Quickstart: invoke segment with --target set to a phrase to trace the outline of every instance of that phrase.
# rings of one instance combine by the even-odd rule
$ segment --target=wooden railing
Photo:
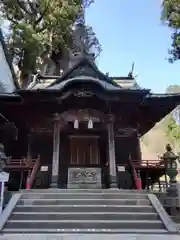
[[[134,183],[136,189],[141,190],[142,189],[141,180],[142,179],[139,179],[137,172],[135,168],[132,160],[130,158],[129,161],[129,166],[131,167],[132,175]]]
[[[133,178],[135,185],[136,189],[141,189],[142,187],[142,185],[141,178],[139,178],[137,172],[138,170],[143,171],[145,170],[145,172],[147,175],[147,183],[148,189],[153,186],[155,189],[155,185],[152,182],[152,175],[151,177],[152,171],[150,174],[149,171],[146,172],[147,169],[151,170],[155,169],[159,169],[162,170],[158,173],[164,172],[165,170],[165,166],[164,161],[161,160],[161,159],[158,159],[154,160],[131,160],[130,166],[131,164],[131,169],[133,170],[132,175],[133,173]],[[159,188],[159,191],[162,190],[161,185]],[[149,180],[151,184],[149,186]],[[159,181],[157,181],[159,187]],[[145,181],[144,177],[143,180],[144,181]],[[150,181],[149,179],[150,176]]]
[[[35,179],[37,171],[38,171],[40,164],[40,157],[38,157],[35,164],[34,165],[32,170],[29,170],[29,171],[26,183],[26,189],[31,189],[32,187],[32,185]]]
[[[165,166],[164,167],[164,162],[162,160],[158,159],[156,160],[132,160],[133,166],[136,168],[142,168],[140,169],[147,168],[164,168]]]
[[[35,164],[37,160],[38,159],[29,159],[29,160],[25,158],[21,159],[9,159],[8,164],[7,163],[6,168],[21,169],[32,169]]]

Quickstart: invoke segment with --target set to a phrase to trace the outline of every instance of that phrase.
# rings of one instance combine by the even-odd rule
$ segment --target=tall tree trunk
[[[32,73],[33,74],[36,70],[36,58],[32,59],[32,57],[30,53],[28,52],[30,51],[23,50],[23,55],[21,61],[20,59],[19,67],[20,71],[19,80],[21,88],[26,89],[29,84],[30,84],[31,80]]]

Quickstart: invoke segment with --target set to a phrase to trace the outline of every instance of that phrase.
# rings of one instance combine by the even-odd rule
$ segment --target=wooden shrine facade
[[[156,122],[160,120],[180,103],[180,95],[153,94],[147,89],[141,89],[132,77],[116,78],[116,81],[100,72],[95,65],[91,63],[88,59],[82,59],[80,62],[61,77],[47,76],[37,76],[36,80],[25,90],[16,90],[14,97],[10,96],[1,96],[0,103],[1,113],[13,122],[17,129],[17,133],[15,139],[9,138],[2,138],[8,155],[12,156],[12,158],[28,158],[36,159],[40,156],[40,162],[39,167],[34,178],[36,187],[56,187],[65,188],[88,187],[92,188],[107,187],[117,187],[117,181],[121,188],[133,188],[132,173],[129,166],[129,160],[141,161],[141,153],[139,143],[139,137],[152,128]]]

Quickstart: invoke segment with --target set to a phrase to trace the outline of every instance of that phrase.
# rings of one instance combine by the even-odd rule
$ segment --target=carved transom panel
[[[93,96],[93,92],[89,91],[79,91],[75,93],[74,92],[74,96],[80,98],[88,97],[92,97]]]

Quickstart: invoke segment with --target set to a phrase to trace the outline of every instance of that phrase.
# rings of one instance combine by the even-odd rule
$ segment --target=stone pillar
[[[109,154],[109,168],[110,180],[109,178],[110,182],[110,188],[117,188],[117,181],[116,166],[115,149],[115,144],[114,127],[113,122],[109,122],[108,125],[108,138],[109,152],[108,150]]]
[[[56,120],[54,123],[53,136],[53,153],[52,166],[52,170],[51,187],[53,188],[57,188],[58,186],[58,182],[59,166],[59,156],[60,140],[60,125],[59,121]]]

